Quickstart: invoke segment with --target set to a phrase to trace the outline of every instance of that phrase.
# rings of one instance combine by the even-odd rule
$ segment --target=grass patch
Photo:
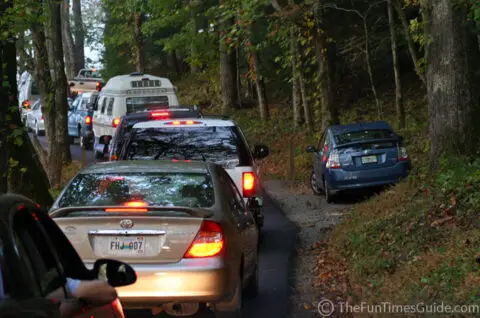
[[[344,221],[335,230],[330,241],[330,249],[344,257],[349,269],[350,290],[354,300],[377,304],[383,302],[411,304],[422,302],[429,304],[444,302],[451,305],[460,304],[478,304],[480,300],[478,285],[480,281],[480,267],[476,259],[480,257],[480,219],[478,215],[478,208],[480,201],[480,160],[471,161],[466,158],[454,158],[442,159],[439,171],[432,177],[427,176],[426,169],[428,162],[428,149],[426,129],[419,124],[403,131],[415,166],[411,175],[407,180],[384,192],[354,206]]]
[[[63,167],[62,172],[62,176],[61,185],[50,189],[50,192],[54,200],[55,200],[63,189],[63,188],[79,171],[83,166],[81,161],[74,160],[68,165]]]

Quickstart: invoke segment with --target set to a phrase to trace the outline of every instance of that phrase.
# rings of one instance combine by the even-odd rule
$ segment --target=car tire
[[[317,179],[316,175],[314,171],[312,171],[310,181],[311,188],[313,193],[316,195],[320,195],[322,194],[322,190],[321,189],[318,185]]]
[[[82,149],[88,150],[90,148],[90,144],[84,136],[83,136],[81,127],[78,127],[79,145]]]
[[[329,186],[327,181],[325,179],[324,182],[324,189],[325,199],[327,203],[333,203],[334,201],[334,195],[331,190]]]
[[[257,258],[257,263],[256,263],[254,272],[244,292],[244,294],[246,299],[252,299],[256,298],[259,292],[259,271],[258,256]]]
[[[96,148],[97,148],[96,137],[94,137],[94,145],[95,159],[99,160],[104,159],[104,153],[102,152],[97,151]]]
[[[223,305],[224,304],[218,304],[215,306],[215,310],[214,314],[215,318],[239,318],[243,317],[242,313],[243,301],[243,290],[242,277],[240,276],[238,280],[238,283],[235,290],[235,294],[233,297],[232,301],[227,304]]]
[[[38,136],[43,136],[44,134],[44,132],[40,131],[38,121],[36,121],[35,124],[35,135]]]

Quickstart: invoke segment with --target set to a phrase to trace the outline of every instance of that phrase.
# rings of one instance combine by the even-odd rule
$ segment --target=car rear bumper
[[[402,179],[408,176],[410,168],[410,164],[408,160],[401,162],[397,162],[395,165],[383,168],[372,169],[357,171],[349,171],[341,169],[331,169],[327,170],[327,177],[331,190],[342,190],[355,189],[379,186],[398,183]]]
[[[222,258],[210,258],[208,259],[183,259],[179,262],[174,264],[132,264],[133,267],[137,274],[137,282],[131,285],[117,288],[118,295],[124,308],[139,308],[158,305],[173,302],[215,302],[229,296],[229,292],[234,289],[229,287],[227,270]]]

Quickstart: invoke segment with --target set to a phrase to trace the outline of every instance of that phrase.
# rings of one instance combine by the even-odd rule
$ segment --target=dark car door
[[[35,268],[28,260],[29,255],[24,246],[19,239],[23,232],[23,228],[29,231],[29,227],[35,220],[31,214],[25,213],[22,217],[33,220],[30,224],[22,225],[22,221],[15,217],[18,211],[11,212],[22,206],[20,201],[6,201],[5,196],[0,199],[0,240],[1,250],[0,254],[1,288],[3,297],[0,297],[0,318],[5,317],[33,317],[35,318],[60,317],[60,314],[57,303],[44,297],[39,287],[36,277]]]
[[[27,267],[31,268],[33,275],[33,285],[38,287],[40,299],[44,298],[53,291],[64,288],[66,281],[66,277],[83,280],[90,280],[95,279],[93,272],[87,269],[81,260],[74,248],[60,229],[52,219],[48,216],[47,212],[37,208],[28,201],[20,205],[23,209],[17,208],[18,212],[14,215],[12,225],[12,232],[15,238],[16,247],[20,250],[25,250],[23,261]],[[75,317],[79,318],[88,317],[124,317],[122,308],[109,304],[101,307],[96,307],[80,313]],[[57,316],[51,315],[48,317],[55,317]]]
[[[319,142],[317,146],[317,150],[314,154],[314,171],[317,178],[316,179],[318,183],[318,186],[320,186],[323,188],[322,178],[323,172],[323,166],[325,153],[325,144],[326,138],[328,135],[328,131],[324,131],[324,132],[319,140]]]

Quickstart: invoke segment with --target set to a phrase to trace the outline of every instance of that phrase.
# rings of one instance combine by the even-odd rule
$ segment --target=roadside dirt
[[[328,238],[335,225],[341,222],[342,218],[355,201],[355,199],[347,197],[338,204],[327,204],[323,196],[315,196],[308,187],[304,185],[280,180],[270,180],[264,182],[264,189],[274,202],[297,227],[298,231],[294,276],[293,280],[295,284],[292,299],[292,318],[321,317],[317,307],[322,298],[330,299],[333,295],[325,291],[329,289],[318,286],[318,276],[322,272],[321,263],[323,241]],[[332,317],[339,316],[334,313]]]

